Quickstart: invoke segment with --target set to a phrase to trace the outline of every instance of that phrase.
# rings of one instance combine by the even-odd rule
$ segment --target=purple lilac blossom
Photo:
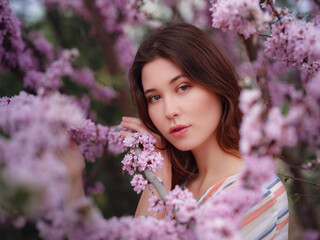
[[[0,173],[2,182],[0,211],[4,206],[8,209],[19,209],[21,216],[17,215],[16,224],[18,226],[20,219],[26,217],[26,220],[35,221],[41,237],[47,239],[62,240],[67,235],[74,239],[69,230],[73,223],[71,218],[76,214],[70,215],[68,211],[62,209],[62,204],[68,191],[67,171],[56,155],[56,150],[70,147],[70,134],[80,143],[96,142],[98,146],[106,143],[107,139],[108,128],[84,119],[84,115],[82,111],[77,105],[74,98],[68,97],[58,93],[35,96],[22,92],[17,96],[0,98],[0,113],[2,117],[0,121],[0,130],[11,138],[0,136],[0,151],[2,168]],[[16,206],[10,200],[11,195],[19,193],[20,189],[29,194],[22,205]],[[104,226],[105,221],[96,208],[92,213],[90,218],[85,223],[85,229],[90,229],[93,223],[89,220],[93,219]],[[88,230],[83,235],[85,239],[93,233]],[[13,215],[9,211],[7,217],[12,219]],[[94,235],[100,236],[101,232]],[[93,155],[98,155],[92,151]]]
[[[149,134],[141,132],[142,133],[135,133],[131,136],[127,137],[127,140],[124,140],[123,143],[125,147],[133,147],[125,156],[122,161],[123,167],[122,169],[128,171],[130,175],[133,175],[136,170],[143,171],[147,169],[153,172],[161,170],[163,158],[159,152],[154,152],[155,148],[154,145],[156,141],[154,137]],[[135,146],[141,146],[143,150],[138,154],[133,150],[138,148]]]
[[[254,71],[259,77],[263,77],[266,79],[270,80],[280,76],[283,76],[288,73],[289,70],[285,63],[277,61],[276,60],[271,54],[262,50],[258,52],[258,54],[257,59],[251,63]]]
[[[193,196],[193,194],[187,189],[182,190],[179,186],[175,186],[173,190],[169,192],[166,198],[166,202],[167,211],[166,213],[167,217],[171,217],[176,216],[181,223],[186,223],[190,221],[193,216],[194,212],[196,209],[197,203]]]
[[[281,19],[281,22],[278,22],[272,25],[272,36],[265,41],[266,50],[264,50],[274,56],[274,58],[289,65],[297,67],[303,70],[308,70],[308,76],[314,76],[316,71],[320,68],[320,32],[318,27],[311,22],[304,22],[290,16],[286,16]]]
[[[320,75],[318,72],[314,77],[305,82],[304,81],[303,89],[295,89],[295,87],[285,82],[269,82],[268,85],[274,107],[281,108],[285,102],[290,108],[288,111],[287,116],[280,116],[280,110],[270,109],[271,114],[268,118],[265,131],[278,128],[277,125],[282,125],[281,135],[282,135],[274,146],[281,147],[284,143],[288,146],[294,146],[298,139],[304,140],[309,143],[311,147],[315,147],[316,152],[319,145],[320,139],[317,133],[320,128],[319,122],[318,120],[320,116],[320,110],[317,103],[320,99],[320,95],[318,90],[320,85]],[[272,135],[272,131],[266,134]],[[277,117],[274,118],[276,113]]]
[[[99,194],[103,194],[104,192],[104,186],[101,182],[97,182],[90,186],[86,186],[85,184],[85,190],[86,194],[91,196],[92,195]]]
[[[67,0],[69,1],[61,0],[42,0],[44,3],[48,8],[52,8],[56,7],[60,9],[62,10],[60,11],[65,11],[70,10],[74,11],[76,15],[81,17],[85,19],[89,19],[89,13],[84,5],[83,1],[73,0]]]
[[[153,196],[149,198],[148,203],[149,201],[149,206],[148,211],[154,211],[154,216],[158,216],[157,215],[164,212],[165,208],[165,204],[160,198],[156,196]]]
[[[67,228],[65,218],[65,212],[61,209],[56,209],[54,210],[48,211],[41,216],[36,222],[36,226],[39,232],[39,235],[43,238],[49,240],[61,240],[65,239],[66,231],[67,233]]]
[[[66,170],[62,163],[57,160],[56,150],[68,147],[70,143],[70,138],[66,130],[66,126],[75,126],[79,125],[83,119],[83,114],[81,110],[76,107],[72,99],[57,93],[45,96],[35,96],[22,92],[18,95],[11,98],[1,98],[0,111],[1,116],[0,124],[0,128],[3,133],[7,134],[11,138],[0,137],[0,149],[3,166],[1,173],[3,181],[6,187],[2,190],[10,195],[23,189],[31,195],[21,206],[12,206],[21,209],[22,213],[31,218],[42,215],[45,212],[59,207],[67,190],[66,179]],[[6,202],[6,197],[0,201],[6,205],[11,206],[11,202]]]
[[[140,24],[145,23],[146,19],[145,15],[144,14],[140,12],[140,8],[143,4],[143,1],[139,0],[116,0],[115,3],[120,10],[124,13],[125,13],[125,18],[124,22],[126,23],[133,24]]]
[[[78,143],[81,151],[85,159],[91,162],[94,162],[96,157],[101,157],[103,153],[105,144],[106,146],[109,131],[108,127],[100,125],[101,124],[96,124],[89,119],[85,119],[78,127],[70,127],[69,130],[74,141]]]
[[[93,73],[90,69],[86,68],[84,69],[74,69],[74,70],[70,75],[74,81],[85,87],[89,90],[90,95],[94,98],[98,100],[100,100],[106,103],[109,103],[114,100],[117,96],[117,94],[112,88],[104,86],[96,82]]]
[[[119,61],[123,69],[129,69],[133,61],[136,49],[135,51],[135,49],[133,41],[127,34],[121,34],[117,39],[115,45],[115,50],[116,50]]]
[[[229,31],[238,33],[243,35],[247,39],[253,34],[266,30],[268,25],[267,24],[273,19],[268,12],[265,12],[261,9],[259,0],[233,0],[229,1],[219,0],[211,0],[212,7],[209,9],[212,13],[212,27],[217,28],[224,31]]]
[[[31,32],[25,41],[26,46],[25,47],[23,52],[19,57],[19,62],[20,70],[25,71],[29,71],[33,70],[36,71],[40,70],[44,70],[47,64],[52,62],[53,61],[54,61],[55,56],[55,52],[53,47],[51,43],[50,43],[44,38],[42,34],[34,32]]]
[[[143,12],[139,10],[143,3],[139,0],[131,0],[127,1],[121,0],[96,0],[93,7],[94,7],[107,34],[117,34],[117,38],[115,44],[115,50],[118,56],[119,62],[124,70],[128,69],[133,59],[135,49],[133,41],[125,32],[125,28],[129,25],[136,24],[141,24],[146,22],[146,18]],[[76,15],[82,17],[86,20],[90,19],[88,11],[81,1],[74,0],[70,1],[58,0],[43,0],[48,7],[57,7],[64,11],[70,9],[74,11]],[[91,92],[93,95],[97,91],[96,96],[101,99],[106,95],[115,95],[103,88],[103,90],[98,88],[97,90]],[[94,28],[91,32],[95,32]]]
[[[279,154],[282,148],[283,147],[288,146],[292,147],[298,142],[298,133],[295,127],[296,120],[289,113],[289,116],[284,116],[281,111],[281,106],[277,106],[271,107],[267,110],[265,106],[261,103],[258,100],[261,94],[256,90],[243,90],[240,97],[240,107],[244,114],[240,130],[241,138],[239,145],[242,153],[246,154],[250,153],[252,148],[255,148],[258,154]],[[269,111],[267,117],[264,117],[265,111]]]
[[[148,181],[144,179],[144,177],[140,174],[135,174],[133,177],[132,181],[130,182],[131,184],[134,188],[133,190],[138,194],[143,191],[148,183]]]
[[[33,31],[30,35],[30,37],[36,50],[43,56],[46,61],[51,62],[54,60],[54,49],[53,45],[46,40],[42,34],[34,32]]]
[[[120,134],[120,130],[121,131],[127,130],[119,126],[109,127],[109,132],[107,137],[108,141],[108,151],[114,154],[119,154],[124,152],[127,151],[128,148],[123,144],[124,139],[126,139]]]
[[[19,59],[21,56],[24,49],[25,45],[24,41],[22,40],[20,26],[21,24],[18,18],[14,16],[12,12],[8,2],[5,0],[0,0],[0,26],[1,24],[0,31],[0,71],[3,72],[7,71],[9,69],[14,69],[19,67]]]
[[[61,52],[60,58],[54,61],[46,68],[45,72],[41,72],[36,70],[32,70],[27,72],[23,80],[24,82],[24,86],[27,88],[33,89],[37,91],[41,89],[50,90],[54,90],[59,89],[62,85],[61,77],[67,75],[71,75],[73,71],[73,66],[72,68],[71,61],[72,57],[77,56],[79,52],[75,49],[71,50],[65,50]]]

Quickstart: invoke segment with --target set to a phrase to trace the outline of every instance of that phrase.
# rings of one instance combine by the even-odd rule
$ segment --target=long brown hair
[[[172,165],[173,187],[177,184],[181,184],[192,172],[197,167],[193,156],[190,151],[184,152],[177,149],[166,140],[154,125],[151,120],[148,113],[148,104],[144,95],[141,76],[143,67],[148,63],[158,58],[165,58],[171,61],[178,66],[185,75],[192,81],[210,90],[220,97],[222,106],[222,116],[217,131],[217,138],[219,146],[226,152],[239,157],[238,145],[239,139],[239,130],[241,118],[241,113],[238,106],[238,100],[240,92],[236,75],[230,63],[206,33],[194,26],[186,23],[180,23],[167,26],[155,32],[140,45],[128,75],[131,86],[131,91],[134,103],[137,109],[139,117],[149,130],[161,136],[163,141],[166,142],[166,148],[171,159]]]

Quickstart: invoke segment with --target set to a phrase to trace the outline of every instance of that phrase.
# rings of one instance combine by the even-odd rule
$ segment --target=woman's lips
[[[183,125],[175,125],[177,126],[170,127],[169,131],[171,135],[172,134],[174,137],[178,137],[181,136],[187,132],[189,128],[189,126]]]

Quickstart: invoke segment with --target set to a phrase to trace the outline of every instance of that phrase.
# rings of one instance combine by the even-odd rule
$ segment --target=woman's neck
[[[212,138],[207,140],[207,141],[197,148],[192,150],[198,169],[198,174],[197,178],[202,180],[215,178],[219,179],[233,175],[239,172],[243,164],[241,159],[226,152],[222,150],[217,141],[216,138]]]

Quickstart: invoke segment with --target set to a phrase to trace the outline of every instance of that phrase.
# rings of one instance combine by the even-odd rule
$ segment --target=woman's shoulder
[[[247,237],[251,239],[251,237],[259,239],[263,236],[264,239],[270,239],[267,237],[274,237],[274,239],[287,239],[288,235],[288,229],[289,213],[287,196],[285,187],[279,178],[276,176],[263,186],[262,199],[246,213],[242,219],[241,225],[242,231],[242,235]]]

